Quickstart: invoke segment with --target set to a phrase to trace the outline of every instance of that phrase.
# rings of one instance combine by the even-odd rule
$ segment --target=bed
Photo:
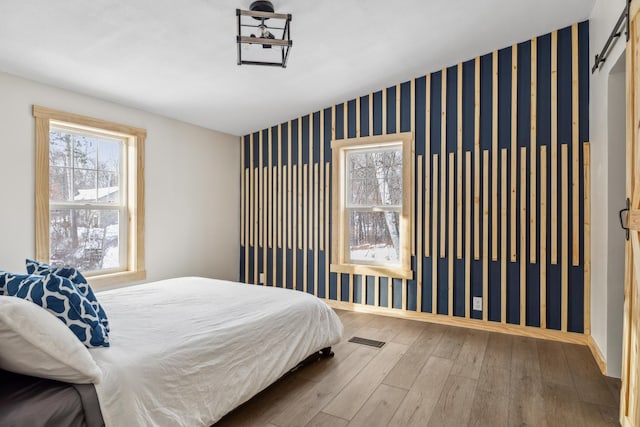
[[[339,342],[343,328],[338,316],[324,303],[311,295],[286,289],[262,287],[211,279],[188,277],[143,284],[99,293],[98,298],[108,314],[110,326],[110,347],[91,348],[89,352],[102,372],[102,380],[94,387],[105,426],[139,425],[209,426],[268,386],[308,357]]]

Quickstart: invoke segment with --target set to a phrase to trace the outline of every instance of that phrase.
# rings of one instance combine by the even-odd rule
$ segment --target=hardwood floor
[[[454,426],[617,426],[620,384],[618,380],[602,376],[587,347],[352,312],[337,311],[345,326],[344,340],[334,347],[335,357],[318,361],[285,377],[222,419],[216,426],[262,426],[277,427],[300,426]],[[387,342],[381,349],[347,342],[353,335]]]

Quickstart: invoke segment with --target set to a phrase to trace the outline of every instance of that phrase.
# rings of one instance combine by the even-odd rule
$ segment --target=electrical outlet
[[[264,273],[260,273],[259,276],[259,283],[262,284],[264,283]]]
[[[476,311],[482,311],[482,297],[473,297],[473,310]]]

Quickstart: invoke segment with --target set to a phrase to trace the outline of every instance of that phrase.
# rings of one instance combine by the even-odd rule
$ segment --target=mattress
[[[344,329],[338,317],[325,303],[309,294],[285,289],[249,285],[219,280],[192,277],[167,280],[102,292],[98,296],[110,319],[110,348],[93,348],[90,352],[103,372],[103,380],[95,386],[106,427],[139,425],[170,426],[209,426],[271,384],[311,354],[339,342]]]

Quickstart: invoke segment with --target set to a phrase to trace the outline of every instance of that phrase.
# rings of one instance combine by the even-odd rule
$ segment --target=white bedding
[[[103,371],[103,379],[96,389],[106,427],[145,425],[162,426],[208,426],[268,386],[310,354],[339,342],[344,329],[337,315],[322,301],[305,293],[277,288],[269,288],[209,279],[191,277],[168,280],[103,292],[97,295],[109,316],[111,347],[90,349],[91,354]]]

